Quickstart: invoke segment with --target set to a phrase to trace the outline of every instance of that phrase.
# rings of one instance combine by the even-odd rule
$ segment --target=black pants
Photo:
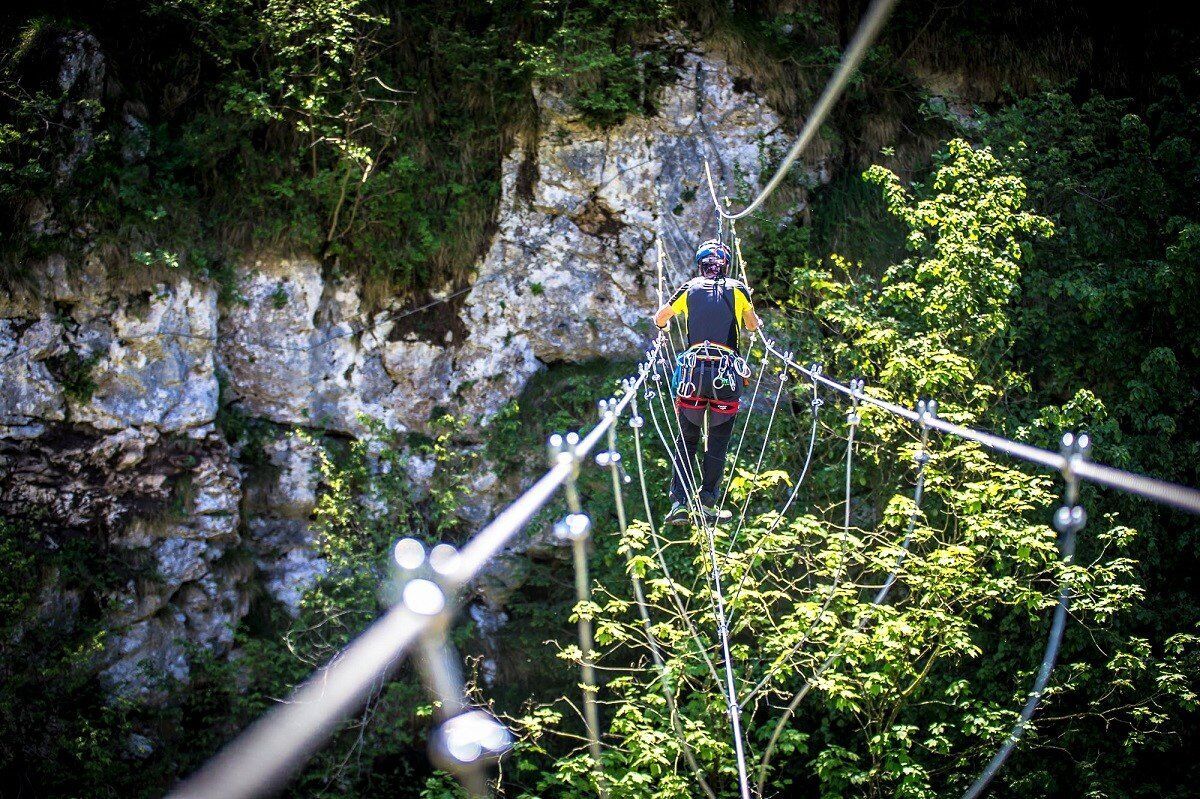
[[[683,439],[676,440],[671,454],[675,467],[669,496],[673,501],[687,504],[689,495],[695,490],[693,465],[696,460],[697,450],[701,448],[701,499],[708,502],[715,502],[722,478],[735,414],[721,414],[709,413],[707,450],[702,450],[701,438],[703,433],[701,412],[677,412]],[[681,462],[679,458],[681,453],[686,460]]]

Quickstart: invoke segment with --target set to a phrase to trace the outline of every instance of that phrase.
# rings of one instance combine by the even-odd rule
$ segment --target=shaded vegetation
[[[862,3],[642,3],[173,0],[149,5],[58,3],[4,13],[0,86],[0,277],[6,285],[37,283],[37,261],[54,253],[96,258],[139,279],[182,270],[217,281],[236,300],[232,263],[252,249],[317,251],[331,271],[364,275],[378,299],[462,279],[492,232],[501,157],[537,132],[530,80],[556,85],[584,125],[605,126],[653,110],[654,89],[671,78],[666,48],[654,35],[682,22],[745,70],[743,80],[797,124],[856,22]],[[766,213],[742,231],[759,308],[796,351],[899,402],[933,394],[953,417],[1052,449],[1061,429],[1091,429],[1099,461],[1200,485],[1200,206],[1200,93],[1192,29],[1145,14],[1113,16],[1093,4],[1030,2],[990,6],[905,3],[813,151],[836,170],[825,187],[792,180],[774,208],[807,207],[783,224]],[[1083,494],[1091,519],[1074,566],[1057,565],[1046,521],[1056,502],[1053,482],[951,442],[940,442],[902,592],[782,731],[768,789],[825,795],[938,796],[959,792],[1006,733],[1036,665],[1055,579],[1069,579],[1080,595],[1045,711],[996,788],[996,796],[1185,797],[1196,783],[1199,605],[1196,520],[1106,491]],[[376,616],[388,545],[404,531],[431,540],[465,532],[456,517],[476,456],[460,449],[461,420],[443,416],[432,436],[407,443],[438,466],[429,500],[412,500],[394,440],[322,442],[319,550],[330,566],[294,618],[258,595],[230,660],[194,651],[190,687],[157,677],[174,698],[161,708],[103,699],[91,671],[107,634],[98,624],[106,595],[138,570],[79,538],[52,550],[37,519],[0,519],[0,783],[34,795],[157,796]],[[909,511],[911,432],[867,412],[853,492],[859,513],[849,542],[837,525],[843,409],[825,408],[815,463],[793,521],[775,526],[772,502],[799,468],[805,442],[777,437],[764,474],[739,473],[732,494],[750,507],[743,542],[726,566],[746,578],[734,651],[746,677],[768,677],[766,694],[747,714],[751,750],[761,755],[783,704],[863,608],[865,588],[836,591],[828,620],[815,613],[808,582],[774,581],[772,568],[829,585],[841,553],[864,587],[888,571]],[[695,796],[647,662],[625,580],[632,568],[663,607],[659,636],[674,647],[674,683],[707,779],[731,793],[730,756],[720,703],[666,598],[669,585],[645,526],[618,538],[606,474],[588,471],[582,489],[595,520],[596,616],[604,665],[635,670],[607,679],[610,775],[622,796]],[[537,556],[510,607],[496,697],[526,735],[506,772],[509,796],[594,795],[586,764],[575,749],[574,684],[569,571],[557,558]],[[425,701],[408,675],[385,688],[289,790],[296,796],[455,795],[424,761]],[[592,364],[550,368],[491,422],[485,454],[511,477],[540,458],[545,435],[593,419],[595,401],[628,367]],[[264,467],[263,424],[225,410],[218,422],[249,468]],[[665,557],[673,576],[704,603],[703,541],[682,539]],[[84,598],[71,626],[43,623],[43,583]],[[85,400],[94,386],[87,360],[68,354],[52,364],[73,399]],[[102,80],[60,83],[62,59],[94,57],[88,34],[100,46]],[[808,393],[796,386],[788,425],[805,431]],[[652,488],[666,484],[667,463],[649,444]],[[131,733],[153,735],[154,753],[138,753]],[[815,630],[811,648],[786,656],[804,630]],[[746,545],[762,542],[777,560],[764,564]],[[752,416],[751,441],[766,432]]]

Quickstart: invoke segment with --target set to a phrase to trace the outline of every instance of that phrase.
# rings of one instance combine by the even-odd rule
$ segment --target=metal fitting
[[[607,467],[614,465],[620,466],[621,460],[621,456],[619,452],[612,450],[607,450],[598,453],[595,457],[595,461],[598,466]]]
[[[1083,528],[1087,520],[1086,510],[1078,504],[1079,482],[1075,467],[1089,456],[1091,441],[1087,433],[1075,433],[1067,432],[1062,436],[1060,451],[1064,459],[1062,473],[1065,484],[1064,503],[1055,513],[1053,521],[1054,526],[1060,533],[1077,532]]]
[[[513,740],[509,731],[489,713],[480,709],[472,709],[459,714],[447,720],[436,729],[431,737],[430,753],[437,766],[457,774],[466,767],[472,767],[496,760],[510,749]]]
[[[409,581],[402,590],[401,598],[404,605],[408,610],[418,615],[427,616],[435,616],[441,613],[446,607],[446,598],[441,588],[431,580],[423,578],[419,578]]]
[[[571,513],[555,524],[554,534],[558,539],[573,541],[582,541],[588,537],[591,527],[591,520],[585,513]]]

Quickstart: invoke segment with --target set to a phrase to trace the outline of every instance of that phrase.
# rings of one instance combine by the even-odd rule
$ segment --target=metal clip
[[[569,514],[553,526],[555,538],[573,542],[587,540],[591,527],[591,518],[581,512]]]
[[[861,379],[852,379],[849,385],[852,401],[852,407],[847,416],[847,422],[852,428],[861,422],[861,418],[858,412],[859,403],[865,381]]]
[[[936,418],[937,402],[932,400],[919,400],[916,407],[917,420],[921,433],[920,447],[914,456],[915,460],[921,468],[931,459],[927,451],[929,431],[929,421]]]
[[[1061,533],[1076,533],[1083,528],[1087,520],[1086,510],[1078,504],[1079,488],[1079,479],[1075,471],[1076,466],[1082,461],[1088,458],[1091,444],[1090,437],[1087,433],[1075,433],[1067,432],[1062,437],[1060,451],[1064,459],[1062,473],[1065,484],[1063,505],[1054,514],[1054,527]]]
[[[507,729],[486,711],[470,707],[461,671],[461,660],[448,639],[447,630],[452,614],[445,579],[452,579],[458,563],[458,551],[449,544],[438,544],[427,552],[423,543],[415,538],[403,538],[393,546],[392,557],[399,573],[391,582],[390,599],[393,604],[400,604],[410,613],[435,620],[420,637],[418,665],[425,686],[435,700],[439,723],[430,736],[430,756],[434,763],[457,776],[467,790],[475,796],[488,796],[486,767],[510,749],[512,737]]]

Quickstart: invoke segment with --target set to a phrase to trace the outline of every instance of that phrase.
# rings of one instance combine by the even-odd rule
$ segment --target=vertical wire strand
[[[731,477],[736,470],[737,465],[753,411],[767,364],[765,354],[761,361],[759,372],[756,379],[750,402],[747,408],[741,431],[739,435],[732,462],[729,467],[728,471]],[[723,511],[727,500],[729,489],[729,481],[725,482],[718,508]]]
[[[734,531],[731,536],[728,550],[731,554],[743,526],[747,510],[757,486],[757,480],[760,473],[766,450],[770,440],[770,436],[780,400],[784,392],[785,377],[781,376],[780,384],[773,403],[766,430],[763,437],[763,441],[754,471],[755,480],[748,489],[746,497],[742,505]]]
[[[712,571],[712,587],[717,610],[717,622],[722,651],[723,663],[726,684],[727,708],[733,735],[740,794],[742,799],[751,799],[741,726],[740,711],[733,671],[733,666],[729,643],[728,628],[725,617],[724,601],[720,579],[720,570],[714,534],[710,528],[706,528]]]
[[[593,632],[590,611],[586,606],[590,603],[590,581],[586,550],[587,532],[586,528],[581,531],[573,531],[571,536],[577,603],[577,631],[580,649],[582,686],[585,721],[588,734],[588,746],[594,769],[597,789],[600,799],[607,799],[602,753],[599,713],[597,698],[598,687],[593,659],[594,651]],[[573,434],[565,442],[566,450],[559,454],[558,458],[570,458],[577,469],[564,484],[567,504],[573,517],[585,519],[576,483],[579,457],[575,450],[578,437]]]
[[[738,585],[731,597],[729,604],[733,607],[750,573],[754,560],[762,549],[765,542],[770,534],[776,530],[786,517],[786,513],[794,501],[809,472],[813,457],[819,424],[817,390],[815,382],[813,386],[814,397],[810,435],[805,461],[793,488],[775,520],[760,538],[747,561]],[[736,610],[731,610],[731,622]]]
[[[654,632],[641,581],[634,567],[631,553],[626,550],[626,564],[644,632],[659,679],[662,693],[667,706],[671,725],[678,739],[686,761],[697,783],[710,799],[717,799],[715,794],[705,778],[686,739],[668,677],[664,659]],[[627,534],[627,520],[617,450],[616,419],[608,431],[609,465],[619,529],[623,542]],[[636,402],[632,406],[632,417],[637,419]],[[634,427],[636,437],[640,437],[640,425]]]
[[[716,685],[723,692],[722,681],[708,655],[706,647],[692,622],[690,613],[675,587],[675,583],[663,552],[657,527],[654,521],[645,476],[644,461],[639,430],[639,435],[635,436],[635,450],[640,487],[647,520],[656,545],[656,555],[674,601],[688,630]],[[654,411],[653,403],[647,402],[648,410],[665,450],[667,446]]]
[[[874,597],[867,610],[873,610],[881,605],[897,580],[900,568],[907,556],[919,514],[924,493],[926,466],[930,459],[928,452],[928,437],[929,429],[927,423],[937,405],[922,403],[919,407],[921,430],[920,446],[914,460],[917,464],[917,473],[914,484],[913,505],[908,518],[905,535],[901,545],[901,551],[883,585]],[[784,727],[816,682],[840,657],[850,637],[843,630],[833,650],[820,665],[807,679],[805,684],[789,703],[774,730],[761,762],[758,780],[760,794],[765,782],[767,769],[779,737]],[[769,671],[747,696],[747,701],[765,686],[772,675]],[[853,632],[862,632],[870,618],[869,611],[858,619]]]

